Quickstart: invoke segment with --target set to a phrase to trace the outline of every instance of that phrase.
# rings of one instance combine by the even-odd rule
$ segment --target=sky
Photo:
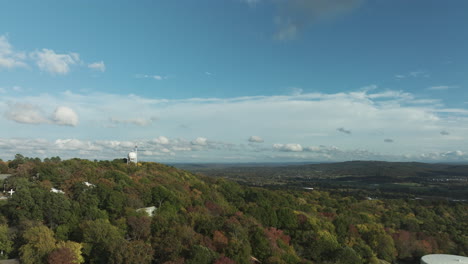
[[[468,15],[468,0],[196,0],[82,1],[60,0],[28,1],[16,0],[0,2],[0,159],[11,160],[17,152],[30,157],[83,158],[93,160],[122,158],[138,144],[140,160],[166,162],[330,162],[352,160],[414,161],[433,162],[468,162]]]

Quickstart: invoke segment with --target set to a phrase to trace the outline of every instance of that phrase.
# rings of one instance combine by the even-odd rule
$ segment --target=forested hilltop
[[[127,165],[122,160],[106,161],[92,161],[76,159],[61,161],[58,157],[45,160],[26,158],[18,154],[13,161],[0,162],[0,174],[5,174],[4,189],[8,191],[0,202],[0,258],[19,258],[22,263],[192,263],[346,263],[352,264],[367,263],[418,263],[422,255],[433,253],[468,255],[468,203],[433,200],[389,199],[372,200],[336,193],[322,191],[280,190],[243,186],[229,180],[202,176],[161,164],[146,162],[136,165]],[[147,212],[139,209],[155,206],[152,216]]]

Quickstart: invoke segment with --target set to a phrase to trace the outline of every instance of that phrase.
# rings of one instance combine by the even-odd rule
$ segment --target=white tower
[[[468,263],[468,257],[454,255],[440,254],[429,254],[431,255],[426,255],[421,258],[421,264],[464,264]]]
[[[127,164],[133,163],[137,164],[138,162],[138,148],[136,145],[134,151],[128,153]]]

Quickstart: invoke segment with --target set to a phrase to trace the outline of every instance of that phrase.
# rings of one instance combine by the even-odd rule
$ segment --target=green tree
[[[271,255],[272,251],[270,247],[270,243],[265,235],[265,233],[261,228],[257,227],[255,227],[253,232],[251,232],[250,237],[250,244],[253,245],[252,249],[252,253],[254,257],[258,258],[261,262],[265,262]]]
[[[48,254],[52,252],[55,248],[56,241],[52,230],[45,226],[37,226],[29,229],[24,232],[23,237],[25,244],[21,246],[19,250],[20,254],[20,259],[22,263],[29,264],[35,264],[44,263]]]
[[[186,262],[188,264],[208,264],[213,263],[216,257],[216,253],[211,250],[210,249],[200,245],[194,245],[191,249],[189,253],[189,257]]]
[[[111,224],[107,221],[103,219],[98,219],[93,221],[87,221],[82,224],[81,227],[83,238],[82,240],[85,244],[84,249],[84,253],[87,257],[91,263],[109,263],[113,253],[117,252],[116,250],[119,246],[119,244],[125,243],[123,232],[116,227]]]
[[[13,250],[13,241],[10,239],[8,231],[8,226],[5,224],[1,224],[0,227],[0,249],[2,253],[4,254],[0,255],[0,259],[6,259],[8,258],[8,254]]]

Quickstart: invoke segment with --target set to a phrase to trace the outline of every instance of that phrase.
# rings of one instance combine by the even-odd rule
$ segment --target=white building
[[[55,188],[51,188],[50,192],[56,193],[65,194],[63,191]]]
[[[154,206],[150,206],[152,207],[140,208],[135,211],[139,212],[143,211],[147,213],[150,217],[154,215],[155,210],[158,209]]]

